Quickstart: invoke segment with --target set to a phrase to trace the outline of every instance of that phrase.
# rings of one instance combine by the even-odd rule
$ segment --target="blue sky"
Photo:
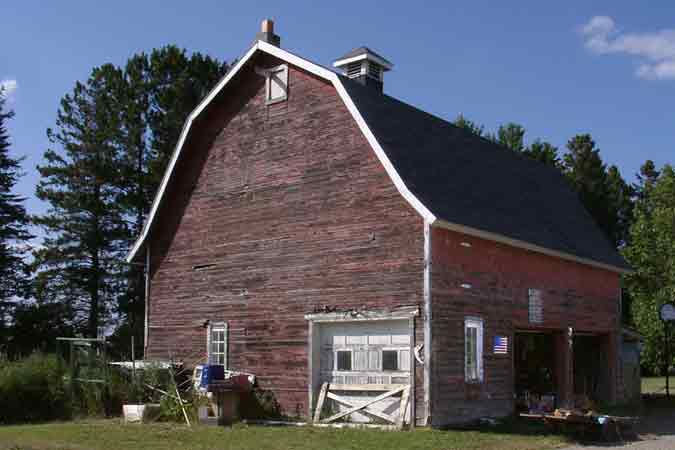
[[[33,195],[38,175],[35,168],[49,144],[44,131],[54,124],[59,99],[71,90],[76,80],[84,80],[93,66],[109,62],[122,65],[130,55],[170,43],[230,61],[244,53],[251,43],[262,18],[273,17],[283,47],[325,65],[354,47],[366,44],[393,62],[395,67],[385,78],[385,92],[450,120],[461,113],[493,130],[501,123],[514,121],[525,125],[530,140],[539,136],[561,147],[575,133],[590,132],[602,150],[604,160],[617,165],[630,181],[644,159],[653,159],[658,165],[675,162],[674,83],[675,79],[675,2],[583,1],[551,2],[534,1],[408,2],[398,1],[284,2],[164,1],[118,0],[111,2],[73,1],[48,2],[25,0],[0,4],[0,81],[11,91],[10,104],[17,114],[10,126],[14,154],[26,156],[25,175],[18,190],[29,198],[28,207],[35,214],[46,209]]]

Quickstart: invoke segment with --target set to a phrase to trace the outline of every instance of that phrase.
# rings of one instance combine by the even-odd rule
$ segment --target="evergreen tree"
[[[510,122],[505,125],[501,125],[498,129],[497,134],[497,142],[505,147],[518,153],[522,153],[525,147],[524,140],[525,130],[521,125],[511,122]]]
[[[225,73],[229,66],[197,52],[191,55],[173,45],[152,51],[150,55],[143,53],[132,56],[122,69],[109,64],[94,70],[85,84],[77,83],[74,91],[62,100],[57,121],[57,132],[49,131],[50,140],[62,150],[50,149],[45,154],[46,165],[38,167],[44,177],[36,193],[51,204],[50,212],[38,220],[49,232],[44,247],[36,255],[36,295],[44,303],[58,302],[64,305],[62,311],[78,329],[92,336],[100,325],[123,325],[139,338],[142,334],[144,310],[144,275],[142,266],[123,264],[124,256],[141,231],[144,221],[187,116]]]
[[[484,126],[476,123],[466,118],[464,115],[460,114],[452,123],[456,126],[465,130],[466,130],[475,135],[481,137],[484,135]]]
[[[675,298],[675,171],[672,166],[667,165],[658,173],[654,168],[653,162],[649,161],[643,168],[640,178],[639,191],[634,213],[634,220],[631,226],[629,243],[622,251],[627,260],[635,268],[635,273],[626,276],[626,284],[632,301],[631,314],[633,322],[645,339],[645,347],[641,357],[643,366],[652,372],[663,373],[664,347],[663,343],[664,333],[663,325],[658,316],[660,307],[663,303],[672,303]]]
[[[634,188],[627,183],[622,177],[618,168],[614,164],[607,169],[607,183],[608,197],[607,201],[610,208],[610,218],[613,224],[611,238],[614,243],[619,247],[623,246],[628,242],[630,234],[629,230],[633,217],[634,198],[635,193]]]
[[[37,196],[51,205],[48,212],[35,220],[46,230],[43,248],[35,253],[36,264],[40,271],[38,295],[43,299],[60,302],[72,315],[73,326],[88,337],[96,337],[100,327],[107,325],[114,307],[115,298],[123,283],[120,264],[126,249],[128,230],[120,204],[119,173],[119,150],[116,139],[120,124],[120,119],[113,96],[108,94],[117,90],[113,80],[120,78],[108,76],[117,71],[112,65],[94,70],[85,84],[77,83],[72,93],[64,96],[57,114],[56,131],[50,129],[47,134],[50,141],[62,150],[49,149],[44,153],[45,164],[37,167],[42,177],[36,189]]]
[[[24,204],[25,199],[14,192],[16,185],[21,175],[20,159],[13,158],[10,154],[10,140],[7,128],[7,123],[13,116],[13,112],[5,109],[6,99],[3,91],[0,87],[0,348],[6,341],[6,326],[12,314],[12,309],[19,298],[25,296],[29,285],[27,266],[24,259],[26,255],[27,242],[31,237],[28,230],[29,220]]]
[[[615,243],[616,218],[612,207],[609,203],[610,192],[606,166],[600,157],[599,150],[589,134],[575,136],[569,140],[567,146],[568,152],[563,159],[565,173],[573,188],[578,194],[583,204],[607,237]]]
[[[555,168],[561,168],[561,162],[558,153],[558,148],[547,142],[537,139],[526,148],[522,152],[525,156]]]

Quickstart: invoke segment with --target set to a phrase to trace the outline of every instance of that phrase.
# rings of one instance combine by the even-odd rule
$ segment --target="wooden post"
[[[134,336],[132,333],[131,340],[131,349],[132,369],[132,382],[135,383],[136,381],[136,376],[135,355],[135,341]]]

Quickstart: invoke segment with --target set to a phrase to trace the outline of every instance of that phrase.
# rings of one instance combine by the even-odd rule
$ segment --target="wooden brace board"
[[[313,422],[316,424],[328,424],[356,412],[364,413],[376,417],[396,426],[399,430],[403,427],[410,399],[410,385],[404,384],[392,384],[382,385],[368,384],[362,385],[358,384],[352,385],[323,383],[316,406]],[[398,415],[394,416],[372,409],[372,405],[385,399],[399,394],[401,392],[401,397]],[[362,392],[384,391],[382,394],[375,397],[367,397],[367,400],[359,405],[355,405],[353,400],[345,398],[335,393],[335,391]],[[346,407],[346,409],[327,418],[321,419],[321,415],[325,402],[326,398],[330,399]]]

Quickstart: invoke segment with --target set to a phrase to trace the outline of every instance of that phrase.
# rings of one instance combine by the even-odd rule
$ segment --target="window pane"
[[[351,358],[351,352],[347,351],[337,351],[337,371],[349,371],[352,369]]]
[[[466,329],[466,375],[468,379],[473,380],[478,379],[478,368],[477,341],[478,329],[473,326],[468,326]]]
[[[390,371],[394,371],[398,370],[398,351],[394,350],[382,350],[382,370]]]

